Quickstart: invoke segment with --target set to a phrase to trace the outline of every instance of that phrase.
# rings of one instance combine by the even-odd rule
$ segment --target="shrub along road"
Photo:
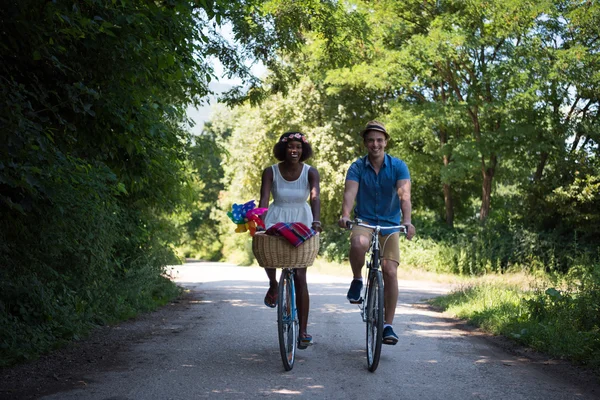
[[[450,287],[434,283],[400,281],[400,296],[395,325],[401,341],[395,346],[384,346],[379,367],[374,374],[367,371],[364,351],[365,329],[356,306],[348,304],[345,297],[349,279],[308,273],[311,302],[309,329],[316,343],[306,350],[298,351],[297,363],[292,371],[284,372],[278,351],[276,312],[261,303],[268,284],[263,270],[216,263],[191,263],[173,268],[179,284],[190,290],[180,300],[155,312],[114,327],[104,327],[82,341],[32,363],[0,371],[0,398],[23,399],[92,399],[105,400],[221,398],[229,399],[278,398],[360,399],[367,397],[401,399],[592,399],[600,397],[600,391],[594,377],[578,368],[511,345],[506,341],[480,333],[427,307],[422,300],[447,292]]]

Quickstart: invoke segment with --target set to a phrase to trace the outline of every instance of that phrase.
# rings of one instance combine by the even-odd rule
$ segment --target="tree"
[[[93,323],[125,318],[173,296],[175,286],[164,277],[166,265],[176,262],[171,248],[181,237],[172,216],[184,209],[202,180],[189,177],[190,161],[212,163],[212,142],[199,140],[194,147],[185,128],[187,106],[202,102],[214,73],[211,60],[216,57],[225,65],[227,73],[250,84],[250,91],[240,95],[255,99],[254,85],[258,85],[245,62],[247,57],[263,62],[274,71],[287,71],[281,57],[297,50],[307,30],[314,30],[335,48],[335,28],[343,26],[346,13],[335,1],[310,1],[298,3],[279,1],[173,0],[63,1],[9,0],[0,5],[0,153],[0,225],[13,228],[0,231],[0,313],[2,362],[12,362],[53,347],[56,342],[82,333]],[[232,27],[235,43],[228,43],[219,29],[226,24]],[[281,84],[270,91],[284,90]]]

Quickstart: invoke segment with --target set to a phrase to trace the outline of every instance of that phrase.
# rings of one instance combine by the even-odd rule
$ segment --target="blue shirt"
[[[359,218],[370,224],[384,226],[399,225],[401,220],[401,214],[400,201],[397,192],[397,181],[401,180],[410,179],[408,167],[403,161],[386,153],[380,170],[377,175],[367,156],[357,159],[350,167],[346,176],[346,180],[357,181],[359,185],[354,212],[355,217]],[[383,230],[381,234],[388,234],[399,231],[395,230]]]

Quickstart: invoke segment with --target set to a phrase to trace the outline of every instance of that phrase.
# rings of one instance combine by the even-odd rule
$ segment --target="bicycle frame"
[[[372,229],[371,236],[371,242],[369,248],[366,253],[368,256],[366,259],[366,263],[365,276],[363,280],[366,283],[363,287],[363,302],[358,305],[361,312],[361,316],[364,322],[366,322],[365,305],[367,304],[368,288],[371,273],[374,273],[379,270],[382,262],[380,254],[381,250],[379,240],[379,235],[382,230],[395,229],[400,229],[400,233],[406,234],[406,227],[403,225],[384,227],[377,225],[371,225],[363,223],[360,219],[356,218],[351,224],[355,224],[367,228]]]
[[[291,321],[296,321],[297,319],[296,297],[295,286],[295,272],[294,268],[283,268],[280,278],[280,282],[284,275],[282,274],[286,273],[289,274],[289,279],[291,291],[290,301],[291,305],[291,313],[290,317]]]

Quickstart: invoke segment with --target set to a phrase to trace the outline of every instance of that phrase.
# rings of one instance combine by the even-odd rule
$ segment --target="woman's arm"
[[[320,219],[320,178],[317,168],[311,167],[308,173],[308,178],[310,190],[310,204],[313,217],[312,228],[318,232],[322,232],[322,229]]]
[[[258,208],[267,208],[269,204],[270,197],[273,180],[273,172],[272,167],[267,167],[262,174],[260,194],[260,198]],[[267,211],[260,216],[264,222],[266,216]]]

